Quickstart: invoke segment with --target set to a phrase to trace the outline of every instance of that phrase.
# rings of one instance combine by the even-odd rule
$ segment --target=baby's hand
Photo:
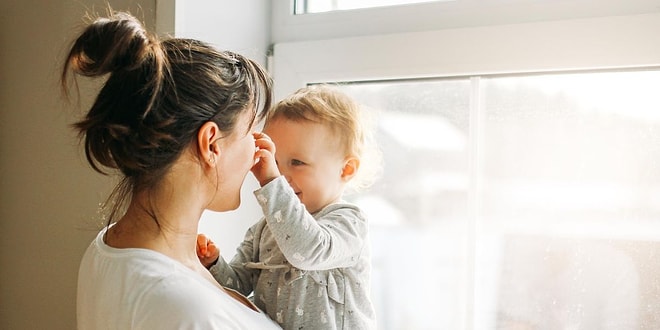
[[[210,239],[203,234],[198,234],[197,239],[197,247],[196,249],[197,255],[200,261],[207,269],[214,265],[217,261],[219,257],[220,253],[219,249],[215,245]]]
[[[272,140],[264,133],[255,132],[254,134],[256,150],[255,153],[255,163],[251,170],[261,186],[263,186],[280,175],[275,158],[275,146]]]

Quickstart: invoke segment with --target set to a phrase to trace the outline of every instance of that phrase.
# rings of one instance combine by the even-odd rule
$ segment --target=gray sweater
[[[234,258],[228,263],[221,257],[211,270],[217,281],[246,295],[254,293],[253,299],[256,305],[286,329],[376,329],[375,313],[370,300],[370,248],[368,238],[368,223],[361,211],[354,205],[342,202],[329,205],[314,215],[308,213],[283,177],[278,177],[254,193],[266,216],[249,229]]]

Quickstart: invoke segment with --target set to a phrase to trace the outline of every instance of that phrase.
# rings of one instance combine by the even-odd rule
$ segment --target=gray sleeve
[[[254,289],[258,275],[258,270],[251,268],[245,267],[245,264],[255,260],[258,252],[258,236],[265,224],[264,219],[247,230],[243,242],[237,248],[236,254],[228,264],[221,255],[216,264],[210,268],[210,272],[221,285],[231,288],[246,296],[250,294]]]
[[[278,246],[290,264],[297,268],[305,270],[321,270],[354,266],[358,260],[366,239],[368,227],[366,219],[357,207],[349,204],[334,204],[325,208],[314,217],[305,208],[283,177],[278,177],[254,193],[264,213],[268,227],[277,241]]]

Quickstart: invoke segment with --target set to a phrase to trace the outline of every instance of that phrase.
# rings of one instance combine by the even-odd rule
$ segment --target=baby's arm
[[[306,210],[284,178],[280,177],[255,192],[258,201],[265,215],[269,228],[286,258],[295,267],[306,270],[321,270],[354,266],[358,261],[368,234],[368,225],[366,219],[357,207],[349,204],[336,204],[328,206],[316,219]]]
[[[247,296],[251,293],[256,285],[259,269],[249,268],[244,265],[249,262],[256,262],[259,260],[252,260],[257,257],[258,245],[258,236],[256,240],[254,235],[259,235],[265,225],[265,221],[262,220],[250,228],[246,233],[244,239],[238,247],[235,256],[229,263],[220,255],[215,264],[209,268],[210,272],[221,285],[234,289]]]

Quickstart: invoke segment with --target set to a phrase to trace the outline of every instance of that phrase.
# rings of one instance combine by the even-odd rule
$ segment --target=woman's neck
[[[123,217],[112,227],[108,231],[106,238],[106,244],[116,248],[143,248],[157,251],[174,259],[191,268],[197,268],[198,260],[195,249],[199,218],[203,209],[194,207],[194,202],[176,197],[174,193],[167,194],[165,199],[157,193],[142,193],[135,195]]]

